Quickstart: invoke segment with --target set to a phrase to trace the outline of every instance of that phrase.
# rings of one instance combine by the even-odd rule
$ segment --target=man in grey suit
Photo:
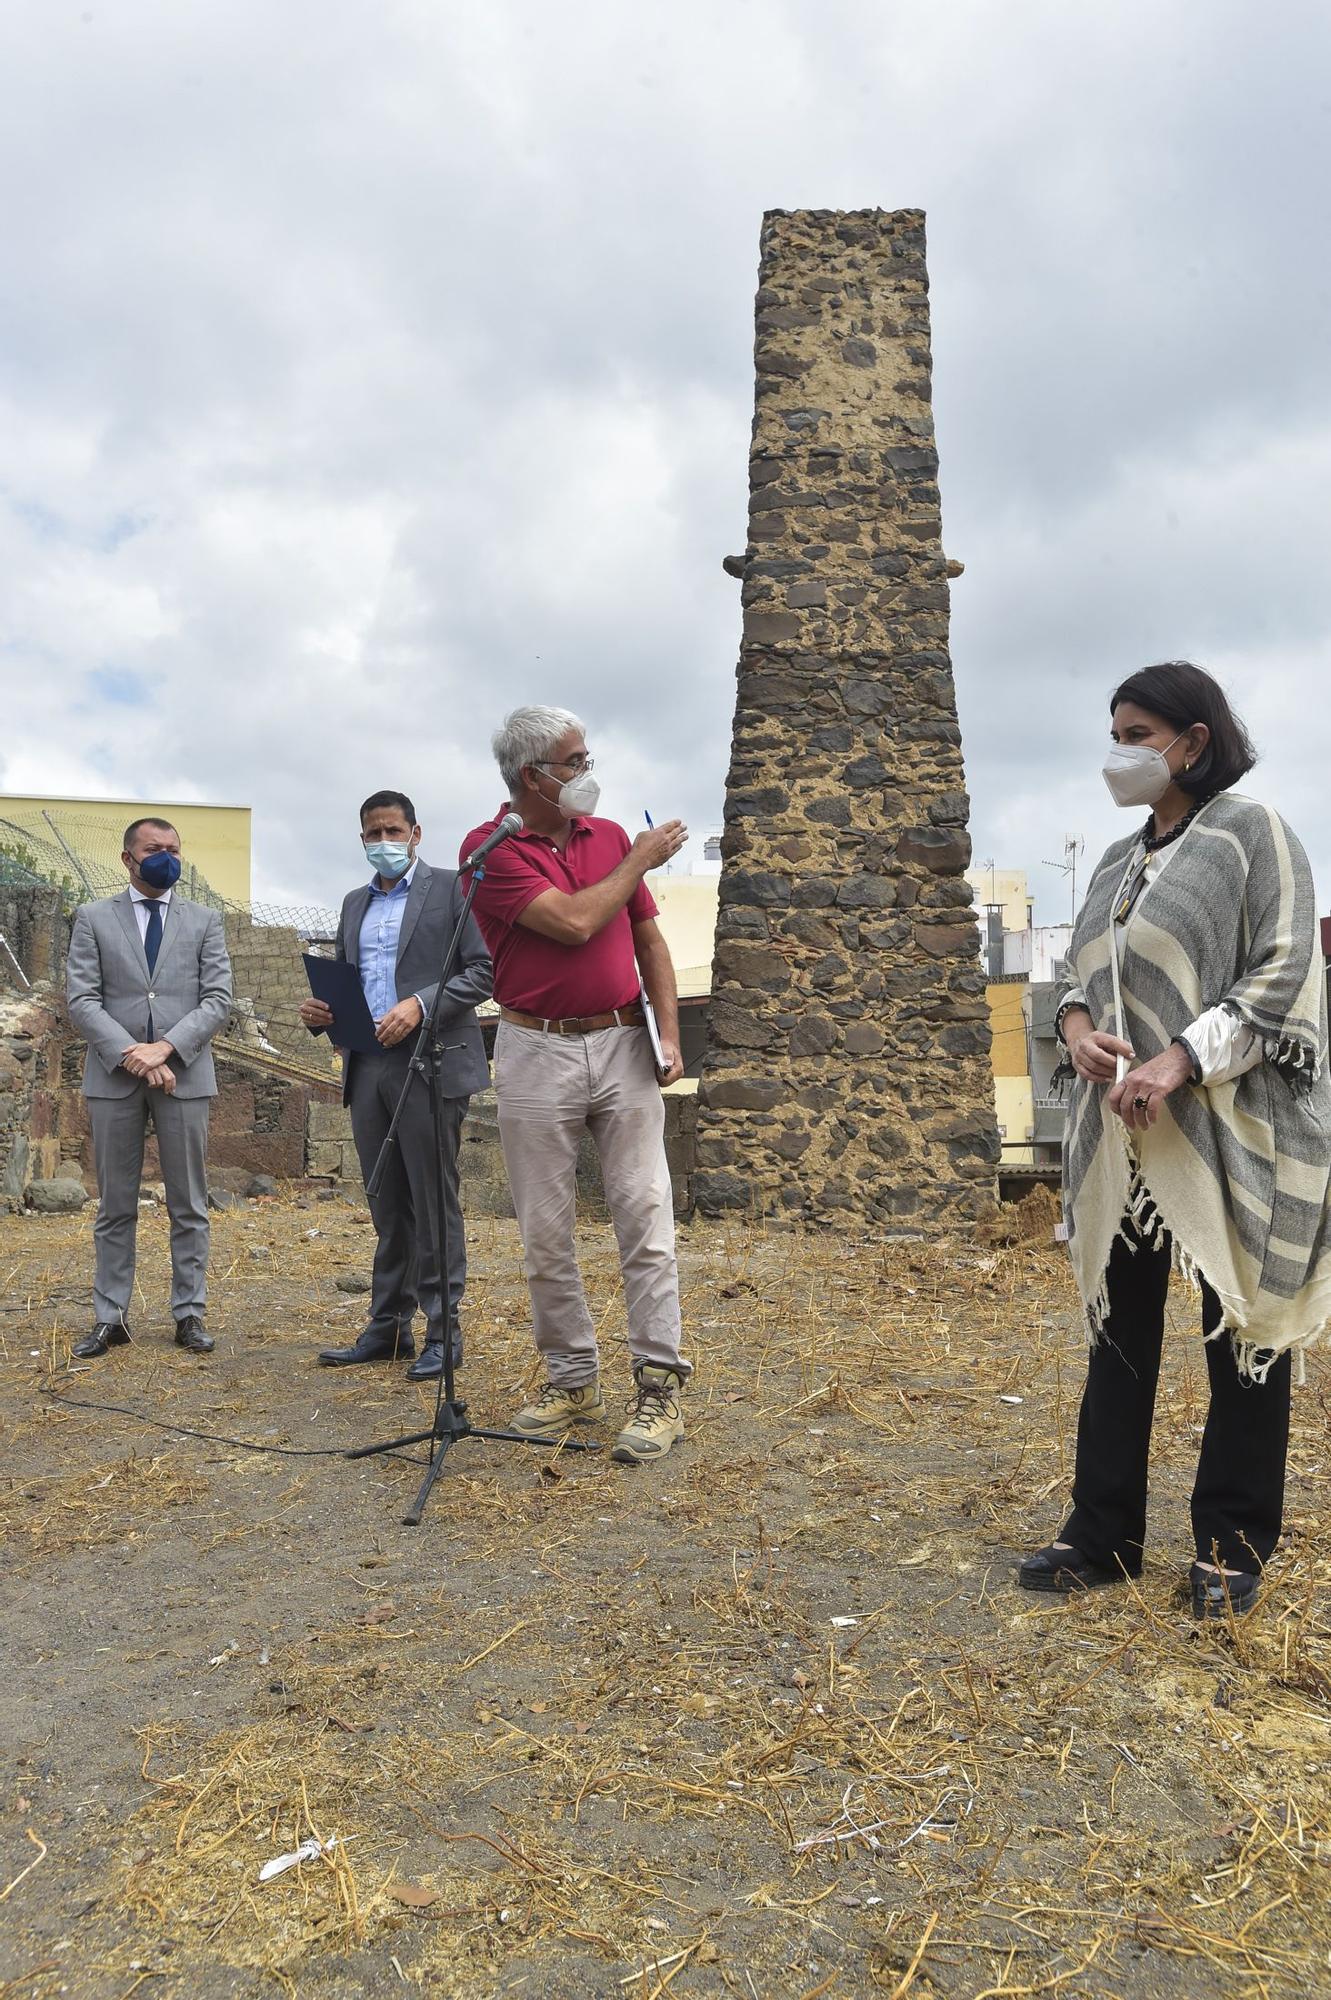
[[[414,1081],[378,1193],[369,1202],[377,1237],[369,1322],[352,1346],[321,1351],[322,1365],[342,1366],[415,1356],[411,1327],[418,1302],[426,1318],[426,1345],[407,1372],[408,1381],[430,1380],[443,1372],[443,1339],[451,1337],[455,1365],[463,1353],[457,1312],[465,1289],[466,1251],[458,1181],[459,1140],[471,1093],[487,1087],[490,1073],[474,1007],[492,993],[491,961],[475,922],[469,916],[441,1003],[444,1194],[448,1241],[447,1323],[436,1249],[437,1207],[433,1129],[426,1083]],[[370,1178],[406,1078],[420,1025],[433,1005],[438,976],[457,927],[464,895],[455,870],[430,868],[418,855],[421,832],[411,800],[398,791],[375,792],[361,807],[361,840],[374,877],[345,897],[336,939],[336,957],[356,965],[382,1054],[344,1053],[344,1092],[362,1173]],[[336,1022],[326,1003],[310,998],[299,1010],[308,1028],[336,1036]]]
[[[126,828],[122,858],[130,885],[116,897],[79,907],[74,920],[67,964],[67,1001],[71,1020],[88,1045],[83,1082],[90,1115],[100,1201],[95,1227],[94,1328],[71,1349],[78,1359],[98,1356],[131,1338],[126,1316],[134,1282],[137,1217],[148,1115],[156,1131],[169,1217],[173,1281],[171,1303],[178,1345],[201,1354],[215,1345],[204,1326],[209,1237],[206,1154],[210,1102],[217,1089],[210,1043],[230,1015],[231,975],[220,915],[174,893],[180,870],[180,838],[169,822],[146,817]]]

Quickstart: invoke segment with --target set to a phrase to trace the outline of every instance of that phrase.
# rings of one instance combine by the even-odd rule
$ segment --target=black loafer
[[[1125,1580],[1125,1572],[1119,1568],[1109,1569],[1094,1562],[1071,1545],[1060,1548],[1050,1544],[1027,1557],[1019,1565],[1017,1579],[1020,1586],[1029,1590],[1066,1594],[1120,1583]]]
[[[438,1342],[427,1342],[420,1356],[406,1372],[406,1380],[413,1382],[437,1379],[443,1372],[443,1345]],[[453,1347],[453,1363],[455,1370],[462,1365],[463,1353],[462,1344],[458,1340]]]
[[[85,1359],[100,1357],[111,1347],[129,1343],[131,1336],[127,1325],[122,1322],[106,1323],[98,1322],[90,1334],[84,1337],[71,1347],[71,1358]]]
[[[371,1363],[413,1359],[416,1352],[415,1344],[410,1335],[386,1335],[376,1332],[364,1331],[351,1346],[321,1350],[318,1355],[319,1365],[341,1367]]]
[[[213,1350],[215,1341],[206,1331],[202,1321],[198,1316],[190,1315],[177,1323],[175,1341],[177,1345],[191,1352],[203,1354]]]
[[[1203,1621],[1224,1620],[1232,1614],[1236,1619],[1245,1615],[1254,1607],[1260,1586],[1260,1576],[1251,1572],[1225,1573],[1203,1568],[1199,1562],[1193,1562],[1189,1574],[1193,1617]]]

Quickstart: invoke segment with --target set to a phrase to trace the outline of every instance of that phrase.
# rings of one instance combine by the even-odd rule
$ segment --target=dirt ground
[[[316,1370],[315,1348],[358,1332],[366,1300],[336,1286],[369,1272],[370,1229],[353,1205],[286,1198],[221,1213],[215,1223],[211,1358],[186,1357],[169,1343],[165,1216],[144,1213],[134,1345],[86,1368],[67,1368],[68,1341],[89,1323],[90,1218],[0,1217],[0,1371],[4,1794],[0,1804],[0,1993],[5,1996],[536,1995],[806,2000],[824,1996],[1278,1996],[1331,1991],[1331,1632],[1327,1367],[1319,1357],[1297,1397],[1286,1540],[1255,1615],[1239,1628],[1193,1626],[1180,1589],[1205,1372],[1187,1294],[1177,1295],[1157,1426],[1152,1547],[1143,1583],[1063,1604],[1016,1591],[1013,1555],[1050,1537],[1065,1499],[1084,1354],[1062,1251],[857,1243],[696,1224],[680,1232],[686,1325],[696,1368],[685,1443],[655,1472],[476,1441],[455,1447],[420,1528],[400,1525],[421,1471],[404,1457],[347,1462],[340,1449],[428,1422],[428,1399],[392,1369]],[[476,1423],[501,1423],[534,1378],[517,1244],[510,1224],[474,1227],[463,1388]],[[584,1258],[612,1408],[628,1393],[622,1307],[610,1232],[591,1227]],[[325,1853],[261,1884],[260,1866],[314,1836]]]

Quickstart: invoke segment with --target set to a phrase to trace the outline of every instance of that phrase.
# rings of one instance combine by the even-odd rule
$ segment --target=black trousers
[[[370,1314],[365,1331],[392,1337],[409,1335],[418,1304],[425,1317],[427,1342],[443,1343],[447,1290],[447,1320],[456,1350],[460,1337],[458,1313],[466,1282],[466,1242],[459,1190],[459,1149],[469,1097],[446,1098],[443,1102],[444,1197],[446,1206],[449,1269],[442,1284],[435,1249],[437,1198],[433,1130],[427,1087],[419,1079],[413,1085],[379,1191],[368,1203],[377,1235]],[[370,1178],[409,1068],[413,1037],[380,1056],[355,1055],[351,1058],[350,1103],[353,1137],[364,1178]]]
[[[1109,1313],[1098,1344],[1092,1349],[1078,1427],[1072,1512],[1059,1537],[1098,1563],[1140,1574],[1145,1540],[1149,1444],[1161,1354],[1171,1252],[1167,1237],[1159,1246],[1115,1240],[1108,1270]],[[1290,1408],[1290,1354],[1280,1356],[1262,1384],[1240,1378],[1228,1334],[1205,1342],[1211,1395],[1191,1507],[1197,1558],[1255,1574],[1271,1556],[1281,1531]],[[1202,1285],[1203,1334],[1218,1328],[1223,1311],[1213,1290]]]

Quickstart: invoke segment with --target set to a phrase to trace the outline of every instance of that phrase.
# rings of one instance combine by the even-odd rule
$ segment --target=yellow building
[[[1025,981],[1013,979],[987,985],[986,990],[993,1039],[991,1060],[994,1078],[1029,1077],[1027,1026],[1024,1002],[1027,986]]]
[[[714,945],[719,895],[719,875],[674,875],[659,870],[648,876],[646,884],[659,909],[659,926],[667,944],[675,971],[681,1000],[696,1000],[710,996]]]
[[[86,875],[95,894],[108,894],[124,884],[124,872],[119,861],[125,826],[138,817],[169,819],[180,835],[184,873],[181,887],[188,893],[192,867],[213,892],[228,901],[247,904],[251,897],[251,807],[174,802],[151,799],[113,799],[70,796],[0,795],[0,846],[23,834],[44,858],[56,852],[71,876]]]
[[[705,1049],[707,1007],[711,992],[712,965],[719,896],[719,875],[673,874],[663,870],[650,874],[645,882],[659,909],[658,923],[674,965],[679,995],[681,1050],[687,1074],[669,1089],[672,1095],[695,1094]]]
[[[1026,980],[1014,979],[988,984],[986,990],[992,1033],[991,1063],[994,1079],[996,1110],[1002,1148],[1002,1164],[1008,1167],[1034,1165],[1034,1097],[1029,1065],[1029,1047],[1026,999],[1029,989]]]
[[[965,878],[974,891],[976,904],[982,907],[999,907],[1002,929],[1007,932],[1023,932],[1031,927],[1034,898],[1029,894],[1026,872],[1021,870],[1004,870],[980,863],[966,871]]]

